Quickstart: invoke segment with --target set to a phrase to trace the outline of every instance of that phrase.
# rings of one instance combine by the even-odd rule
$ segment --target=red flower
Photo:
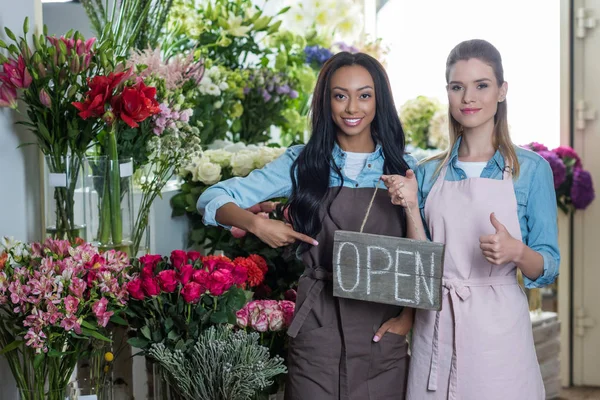
[[[147,87],[141,80],[131,87],[125,87],[120,95],[115,96],[111,101],[111,103],[114,113],[124,121],[128,125],[132,128],[139,127],[138,122],[142,122],[149,117],[160,112],[160,108],[156,98],[156,87]]]
[[[297,294],[296,290],[292,289],[288,289],[284,294],[284,298],[287,300],[295,303],[296,302]]]
[[[179,283],[177,279],[175,270],[164,270],[159,272],[157,276],[158,281],[162,290],[167,293],[170,293],[174,291]]]
[[[172,265],[173,263],[174,268],[179,269],[185,264],[187,264],[187,255],[185,251],[181,250],[173,250],[171,254],[170,258]]]
[[[254,298],[257,299],[268,299],[272,292],[272,289],[267,285],[263,283],[259,285],[254,289]]]
[[[195,261],[201,257],[201,256],[200,252],[194,251],[188,251],[187,254],[188,259],[193,263],[195,263]]]
[[[199,284],[195,282],[189,282],[182,288],[181,293],[185,302],[190,303],[197,303],[200,298],[202,293],[201,288]]]
[[[90,89],[85,96],[84,102],[73,102],[72,104],[80,111],[79,116],[84,119],[90,118],[91,117],[98,118],[103,116],[105,112],[105,106],[112,101],[114,89],[124,81],[131,78],[132,70],[116,73],[111,73],[107,76],[96,76],[90,80],[88,77],[88,84]]]
[[[157,278],[149,277],[142,277],[142,286],[144,290],[145,294],[151,297],[159,295],[161,291],[159,283]]]
[[[260,284],[264,279],[264,272],[254,261],[249,258],[239,257],[233,260],[235,264],[243,267],[247,270],[248,276],[248,282],[251,287],[254,287]]]
[[[265,260],[262,256],[255,254],[251,254],[248,258],[255,262],[260,269],[266,274],[268,271],[268,266]]]
[[[186,264],[180,268],[180,271],[178,275],[178,278],[181,283],[185,285],[189,282],[193,275],[195,270],[191,264]]]
[[[212,272],[208,277],[207,284],[207,288],[211,295],[219,296],[229,289],[233,284],[233,277],[230,271],[226,269],[220,269]]]
[[[193,281],[199,284],[203,287],[206,287],[207,285],[208,278],[209,274],[207,271],[203,270],[195,270],[193,274]]]
[[[143,256],[139,258],[139,261],[145,266],[151,265],[153,271],[157,264],[163,260],[162,256],[160,255],[149,255],[149,254]]]
[[[127,289],[130,295],[134,298],[138,300],[144,300],[145,296],[143,291],[142,288],[142,283],[141,279],[137,278],[127,283]]]

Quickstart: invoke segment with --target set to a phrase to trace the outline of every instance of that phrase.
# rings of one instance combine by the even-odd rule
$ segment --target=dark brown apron
[[[320,243],[302,255],[306,268],[299,282],[295,317],[288,331],[291,336],[288,361],[288,375],[285,400],[404,400],[409,365],[406,337],[387,332],[378,343],[372,341],[375,331],[388,319],[399,315],[401,307],[333,297],[332,290],[332,256],[334,232],[338,230],[359,231],[366,211],[373,194],[373,188],[344,188],[335,196],[339,188],[330,188],[327,199],[322,206],[323,223],[321,232],[316,239]],[[404,215],[399,207],[392,205],[386,191],[378,191],[364,230],[365,233],[404,237]],[[333,197],[333,203],[327,212],[327,206]]]

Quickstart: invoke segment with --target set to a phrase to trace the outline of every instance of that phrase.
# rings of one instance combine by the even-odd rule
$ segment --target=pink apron
[[[455,400],[544,400],[545,392],[535,351],[526,297],[516,281],[516,264],[493,265],[486,260],[480,248],[479,236],[496,233],[489,216],[493,213],[515,239],[522,240],[511,173],[505,172],[502,180],[475,178],[457,181],[445,181],[447,166],[444,166],[428,196],[425,208],[425,216],[433,241],[446,244],[444,270],[442,311],[417,310],[412,339],[412,349],[407,396],[408,400],[444,399]]]

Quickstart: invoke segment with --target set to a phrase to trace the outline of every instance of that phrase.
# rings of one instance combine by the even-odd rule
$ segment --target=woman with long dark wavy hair
[[[335,230],[358,231],[381,175],[393,174],[415,178],[412,169],[416,160],[404,154],[405,137],[395,107],[387,75],[379,62],[366,54],[341,52],[327,61],[320,72],[314,93],[311,110],[312,134],[307,145],[290,147],[280,158],[243,178],[235,178],[216,184],[204,192],[198,202],[198,209],[203,215],[205,224],[237,227],[250,232],[274,248],[298,243],[298,253],[304,261],[306,269],[299,282],[295,317],[288,331],[290,339],[286,400],[399,400],[404,398],[408,363],[406,334],[412,325],[413,309],[333,297],[331,280],[333,239]],[[377,193],[364,229],[365,233],[402,237],[416,237],[412,223],[408,222],[403,208],[389,203],[385,189]],[[277,197],[288,197],[287,209],[291,224],[258,217],[245,209],[257,203]],[[416,183],[405,187],[404,194],[411,197],[417,190]]]

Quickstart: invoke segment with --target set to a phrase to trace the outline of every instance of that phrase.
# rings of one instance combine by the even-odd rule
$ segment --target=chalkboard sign
[[[333,280],[334,296],[374,302],[432,310],[441,310],[441,304],[444,244],[433,242],[347,231],[336,231],[334,237],[333,266]]]

